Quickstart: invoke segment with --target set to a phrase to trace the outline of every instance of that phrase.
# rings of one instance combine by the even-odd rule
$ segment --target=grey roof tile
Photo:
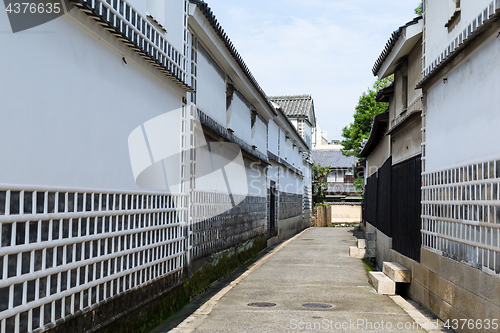
[[[270,101],[274,102],[280,106],[288,117],[308,117],[313,107],[313,100],[311,95],[297,95],[295,96],[276,96],[268,97]]]
[[[382,65],[389,55],[393,49],[400,36],[403,29],[407,27],[418,23],[419,20],[422,19],[422,16],[418,16],[404,25],[400,27],[392,33],[390,38],[381,54],[373,67],[372,72],[375,77],[382,66]]]
[[[349,168],[354,166],[357,162],[358,158],[354,156],[344,156],[340,150],[312,150],[312,159],[315,163],[323,166],[327,166],[335,168]]]
[[[340,194],[341,193],[357,193],[356,187],[352,184],[344,184],[328,183],[328,188],[327,192],[330,193]]]

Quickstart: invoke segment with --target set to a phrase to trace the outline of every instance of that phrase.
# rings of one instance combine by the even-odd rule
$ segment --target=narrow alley
[[[270,256],[259,261],[236,281],[212,298],[196,312],[175,328],[171,332],[292,332],[300,331],[337,332],[424,332],[407,313],[388,296],[378,295],[368,281],[367,272],[361,259],[349,257],[349,246],[354,245],[356,241],[352,228],[311,228],[271,251]],[[152,333],[168,332],[168,322],[155,329]],[[251,306],[262,302],[265,307]]]

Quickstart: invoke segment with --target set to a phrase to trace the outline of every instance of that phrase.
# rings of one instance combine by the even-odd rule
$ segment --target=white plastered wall
[[[498,126],[500,119],[499,107],[500,103],[500,83],[498,79],[500,75],[500,44],[495,34],[490,37],[471,54],[446,75],[448,80],[446,84],[440,79],[427,91],[427,110],[426,169],[429,171],[465,163],[479,159],[498,156],[498,144],[500,137]]]
[[[67,15],[25,32],[1,34],[2,44],[9,46],[0,48],[0,71],[2,75],[0,82],[1,105],[0,120],[0,154],[2,161],[0,165],[0,183],[115,189],[140,190],[133,178],[128,148],[128,136],[136,127],[157,116],[180,108],[182,95],[156,77],[167,79],[143,68],[151,67],[139,58],[129,57],[126,65],[121,59],[131,50],[88,17],[87,23],[90,28],[103,33],[103,37],[98,37]],[[0,14],[0,31],[10,31],[7,14],[3,10]],[[170,144],[180,146],[179,137],[173,135]],[[171,126],[178,133],[180,122]],[[37,50],[35,58],[32,50]]]

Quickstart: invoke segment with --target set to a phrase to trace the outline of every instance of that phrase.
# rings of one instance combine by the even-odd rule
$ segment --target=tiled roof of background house
[[[358,158],[354,156],[344,156],[340,150],[312,150],[312,160],[317,164],[324,166],[329,166],[335,168],[350,168],[354,166],[357,162]]]
[[[277,96],[269,97],[269,100],[279,105],[283,110],[288,117],[308,117],[313,107],[313,100],[311,95],[298,95],[296,96]]]
[[[342,184],[328,183],[328,187],[327,192],[329,193],[342,194],[340,193],[349,194],[357,193],[356,187],[352,184]]]
[[[421,18],[422,20],[422,16],[418,16],[411,21],[402,26],[392,33],[391,37],[387,43],[383,51],[377,60],[372,70],[374,76],[378,76],[377,75],[382,65],[389,55],[399,38],[403,29],[407,27],[418,23]]]

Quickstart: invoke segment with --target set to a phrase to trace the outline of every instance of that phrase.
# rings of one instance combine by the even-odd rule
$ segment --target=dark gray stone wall
[[[283,220],[304,214],[303,213],[303,194],[295,194],[279,191],[279,220]]]
[[[191,247],[191,261],[194,262],[208,257],[213,254],[243,243],[248,240],[252,239],[265,234],[267,217],[266,208],[266,197],[259,197],[247,196],[241,203],[229,210],[215,217],[192,223]],[[204,199],[210,202],[210,193]],[[204,204],[201,202],[195,202],[195,204]],[[211,204],[207,201],[206,206]]]

